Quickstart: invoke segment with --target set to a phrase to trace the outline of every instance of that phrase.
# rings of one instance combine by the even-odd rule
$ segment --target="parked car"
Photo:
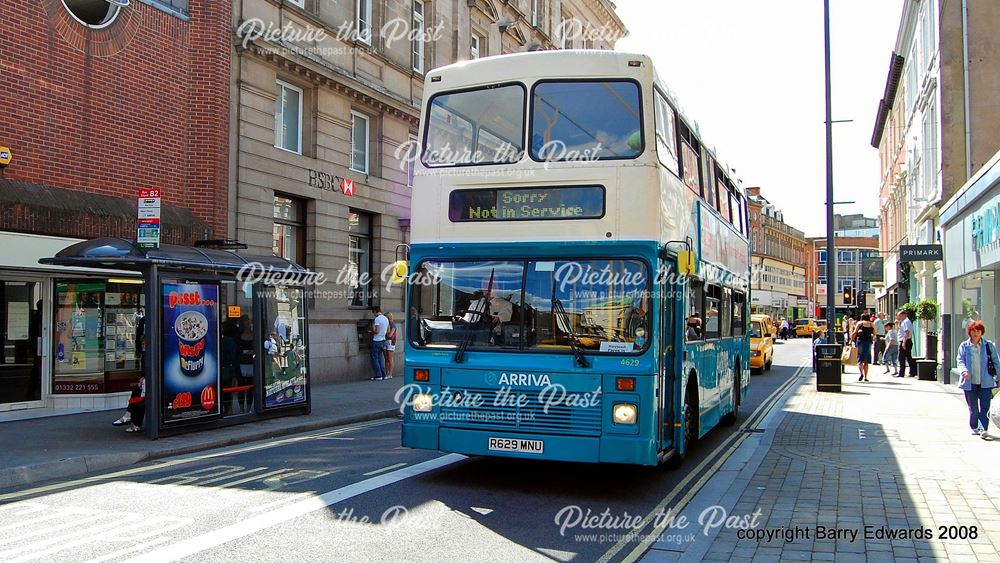
[[[768,331],[766,322],[757,315],[751,316],[750,331],[750,343],[751,353],[750,362],[751,374],[759,374],[766,370],[770,370],[773,363],[774,347],[774,335]]]

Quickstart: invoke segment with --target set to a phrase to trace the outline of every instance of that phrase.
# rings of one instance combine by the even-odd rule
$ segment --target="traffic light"
[[[853,302],[853,287],[844,287],[844,293],[843,297],[844,305],[851,305]]]
[[[865,309],[867,305],[866,302],[866,293],[864,289],[860,289],[858,292],[857,298],[858,304],[858,308]]]

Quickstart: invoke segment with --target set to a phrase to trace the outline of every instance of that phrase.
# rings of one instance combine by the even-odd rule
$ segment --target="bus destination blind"
[[[449,219],[453,222],[543,220],[591,219],[603,217],[605,212],[605,189],[601,186],[564,186],[558,187],[456,190],[451,192],[449,199]]]

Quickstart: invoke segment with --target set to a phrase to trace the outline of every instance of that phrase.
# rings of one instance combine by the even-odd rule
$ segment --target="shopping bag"
[[[849,344],[844,347],[841,357],[842,363],[849,365],[856,365],[858,361],[859,352],[857,347]]]

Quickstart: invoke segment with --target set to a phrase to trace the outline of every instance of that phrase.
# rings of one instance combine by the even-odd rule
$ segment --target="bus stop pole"
[[[145,365],[146,395],[145,427],[147,437],[152,440],[158,439],[159,429],[162,418],[162,403],[161,399],[162,379],[161,345],[162,337],[161,307],[159,270],[157,264],[152,264],[145,272],[146,282],[145,286],[146,308],[144,335],[146,339]]]

